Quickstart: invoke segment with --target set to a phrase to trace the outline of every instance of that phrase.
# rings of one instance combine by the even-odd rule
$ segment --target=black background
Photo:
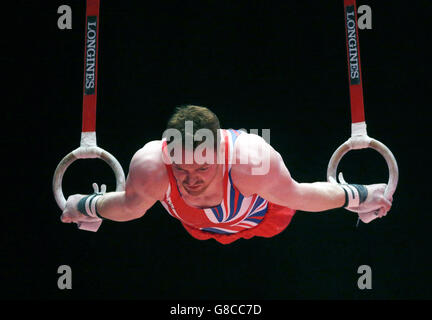
[[[81,128],[85,1],[63,0],[59,1],[17,1],[4,12],[2,23],[2,49],[0,59],[4,72],[3,98],[2,173],[4,188],[1,215],[0,297],[4,299],[404,299],[430,299],[432,295],[430,248],[429,162],[427,150],[430,144],[429,100],[430,24],[431,3],[427,1],[397,2],[357,2],[372,7],[372,30],[359,30],[366,117],[369,135],[387,145],[398,160],[400,175],[392,209],[387,217],[356,227],[357,216],[343,209],[319,213],[298,212],[287,230],[273,238],[243,239],[225,246],[213,241],[196,241],[158,203],[140,219],[123,223],[105,221],[97,233],[81,231],[73,225],[61,223],[51,187],[54,170],[62,157],[79,146]],[[178,104],[206,105],[218,115],[224,128],[271,129],[271,143],[281,154],[294,179],[300,182],[325,181],[328,161],[334,150],[350,136],[350,114],[342,1],[143,1],[102,1],[99,46],[97,129],[98,145],[114,155],[127,173],[131,156],[147,142],[160,138],[168,117]],[[373,150],[351,151],[342,161],[339,168],[350,183],[386,183],[388,176],[385,160]],[[110,168],[100,160],[83,160],[74,163],[65,174],[62,187],[65,194],[92,193],[91,182],[106,183],[109,191],[114,189],[115,181]],[[70,265],[73,273],[73,290],[58,290],[59,265]],[[62,3],[72,7],[72,30],[59,30],[57,9]],[[372,290],[358,290],[359,265],[369,265],[373,271]]]

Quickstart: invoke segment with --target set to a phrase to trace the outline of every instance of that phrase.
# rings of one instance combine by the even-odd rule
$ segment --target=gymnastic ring
[[[368,137],[368,146],[365,148],[371,148],[379,152],[384,158],[388,166],[389,172],[389,178],[386,189],[383,195],[388,199],[392,197],[397,187],[399,174],[398,167],[396,160],[391,151],[382,143],[374,139]],[[342,158],[347,152],[351,150],[358,149],[353,147],[352,139],[350,138],[337,149],[333,154],[329,162],[327,172],[327,179],[330,183],[332,179],[336,181],[336,174],[339,163]]]
[[[62,211],[66,205],[66,200],[63,194],[62,187],[62,182],[63,176],[66,170],[72,163],[78,159],[99,158],[103,160],[111,167],[115,174],[116,180],[116,191],[123,191],[125,188],[125,176],[122,168],[120,164],[113,155],[99,147],[95,146],[87,147],[80,147],[71,152],[63,158],[57,167],[54,174],[53,183],[53,190],[56,202]]]

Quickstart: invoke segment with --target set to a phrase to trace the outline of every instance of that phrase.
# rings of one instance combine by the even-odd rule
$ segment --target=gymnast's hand
[[[387,214],[392,205],[393,197],[387,198],[384,195],[387,185],[385,184],[358,185],[354,184],[347,184],[343,177],[342,173],[340,173],[339,178],[341,185],[332,177],[329,178],[330,183],[336,184],[342,187],[346,192],[346,196],[348,196],[348,203],[344,208],[348,210],[357,213],[361,221],[365,223],[369,223],[377,218],[381,218]]]
[[[61,221],[64,223],[69,223],[73,222],[76,223],[80,223],[88,221],[89,222],[94,222],[97,218],[99,221],[99,218],[86,215],[81,212],[78,208],[78,203],[83,199],[90,195],[76,194],[68,197],[65,208],[61,216]],[[104,194],[106,190],[106,186],[104,185],[101,186],[101,192],[99,192],[99,188],[97,184],[93,183],[94,194],[98,194],[99,195]]]
[[[346,208],[349,210],[355,212],[359,215],[360,220],[365,223],[369,223],[377,218],[381,218],[386,215],[391,208],[393,199],[392,197],[388,199],[384,195],[385,190],[387,186],[386,184],[374,184],[370,185],[365,185],[368,193],[366,198],[364,202],[357,207]]]
[[[64,223],[69,223],[73,222],[77,223],[91,218],[83,214],[78,210],[77,205],[80,200],[87,196],[88,195],[77,194],[73,195],[72,195],[67,198],[66,205],[61,216],[61,221]]]

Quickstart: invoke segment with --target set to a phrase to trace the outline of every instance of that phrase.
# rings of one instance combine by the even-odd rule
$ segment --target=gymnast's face
[[[201,195],[208,188],[218,175],[221,165],[216,162],[216,151],[209,160],[204,162],[193,159],[192,163],[186,161],[188,155],[186,151],[183,156],[183,161],[180,163],[174,161],[172,164],[173,174],[176,179],[178,185],[182,187],[187,193],[193,196]]]

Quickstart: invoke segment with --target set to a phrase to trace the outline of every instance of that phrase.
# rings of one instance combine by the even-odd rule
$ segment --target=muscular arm
[[[126,221],[136,219],[142,217],[149,208],[153,206],[156,201],[163,199],[164,193],[168,185],[168,179],[161,155],[161,141],[153,141],[148,143],[134,155],[131,161],[128,177],[127,176],[125,191],[119,192],[111,192],[106,194],[100,198],[97,203],[97,210],[100,216],[115,221]]]
[[[236,139],[235,152],[237,159],[241,158],[241,153],[248,149],[248,164],[233,164],[232,175],[234,182],[239,190],[243,193],[248,195],[256,193],[265,199],[273,203],[283,206],[302,211],[317,212],[342,207],[345,201],[345,193],[341,187],[327,182],[301,183],[296,182],[291,176],[280,154],[275,150],[260,137],[252,134],[243,134]],[[266,174],[255,174],[260,171]]]

